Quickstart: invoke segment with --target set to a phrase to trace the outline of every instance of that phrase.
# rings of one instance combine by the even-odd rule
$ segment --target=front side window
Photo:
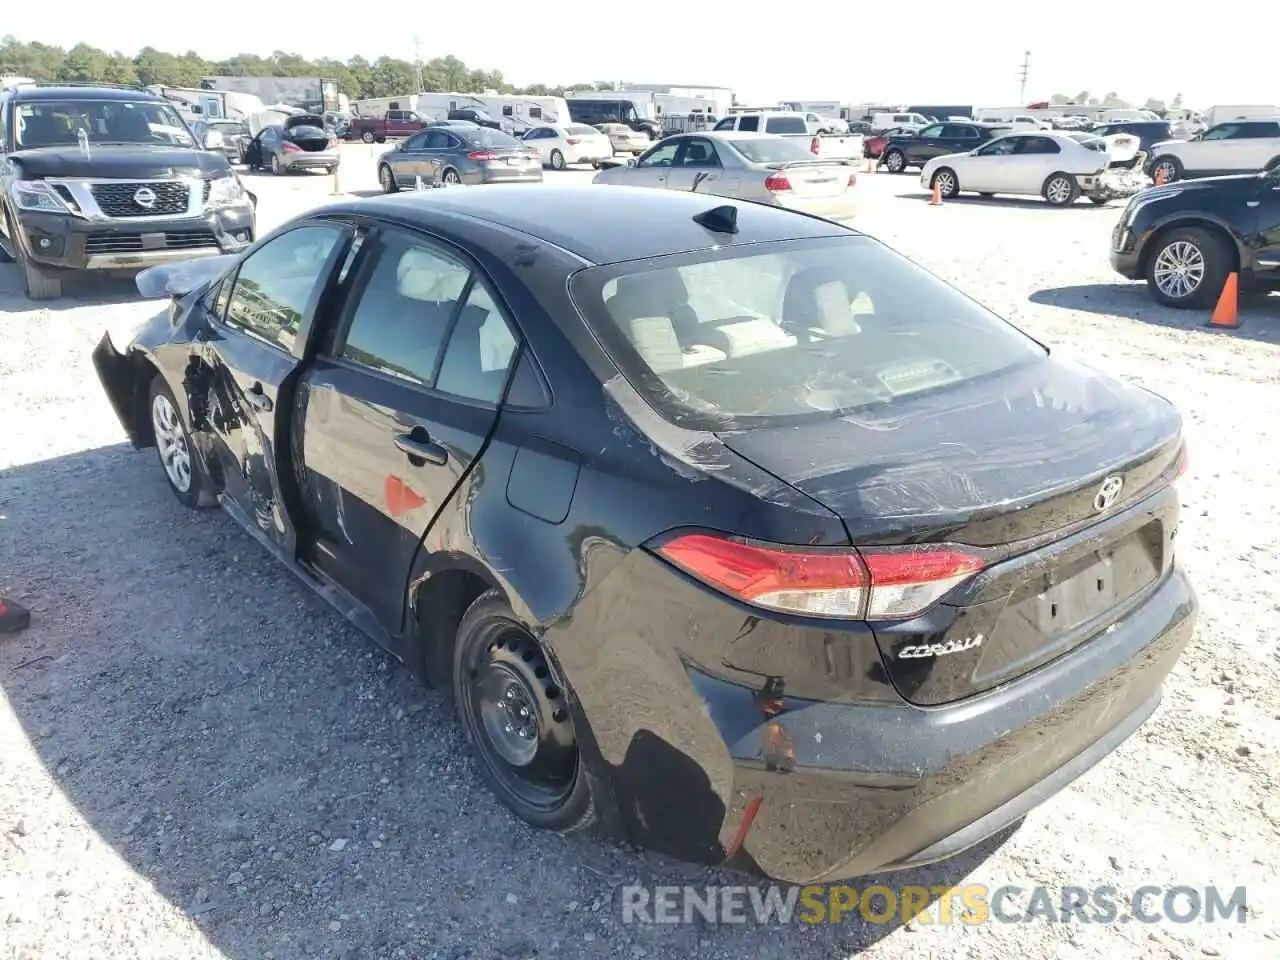
[[[331,254],[344,235],[342,228],[330,224],[299,227],[271,240],[248,255],[239,268],[224,315],[225,322],[290,352],[327,278]]]
[[[985,157],[1006,156],[1012,154],[1016,149],[1019,139],[1015,137],[1006,137],[993,140],[979,150],[977,155]]]
[[[391,376],[428,387],[434,382],[436,366],[451,318],[466,287],[470,274],[468,267],[425,242],[400,234],[388,234],[379,241],[372,266],[355,296],[356,303],[339,356]]]
[[[196,143],[179,115],[168,103],[137,101],[64,99],[18,103],[15,108],[14,139],[18,148],[35,148],[49,146],[76,145],[83,134],[90,143],[151,144],[190,147]]]
[[[920,138],[934,138],[942,136],[943,126],[939,124],[935,124],[924,128],[919,133]]]
[[[679,144],[678,140],[660,144],[652,149],[637,161],[636,167],[668,167],[672,166]]]
[[[762,244],[656,258],[641,268],[632,263],[589,268],[574,275],[570,290],[584,318],[624,376],[669,420],[695,429],[745,428],[808,417],[838,415],[873,405],[889,405],[917,393],[989,376],[1043,357],[1045,350],[1012,326],[903,257],[869,238],[852,237]]]

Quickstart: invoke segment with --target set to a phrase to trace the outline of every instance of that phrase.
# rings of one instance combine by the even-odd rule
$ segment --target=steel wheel
[[[1153,168],[1152,173],[1153,179],[1160,179],[1159,175],[1163,171],[1162,183],[1167,184],[1173,182],[1178,179],[1179,173],[1178,164],[1174,161],[1170,159],[1164,159],[1157,163]]]
[[[155,391],[151,403],[151,417],[157,451],[168,481],[182,500],[192,494],[195,479],[191,452],[185,428],[172,401],[165,391]]]
[[[1204,282],[1206,263],[1202,251],[1193,243],[1187,240],[1177,240],[1168,244],[1157,253],[1152,268],[1152,277],[1157,290],[1172,300],[1185,300],[1191,298]]]
[[[482,758],[490,772],[519,803],[541,811],[553,811],[564,804],[576,782],[578,752],[563,689],[556,681],[537,641],[512,623],[491,626],[486,644],[473,644],[465,668],[463,702],[483,740]]]
[[[893,150],[888,153],[885,158],[884,163],[887,169],[892,173],[901,173],[905,168],[905,157],[899,150]]]

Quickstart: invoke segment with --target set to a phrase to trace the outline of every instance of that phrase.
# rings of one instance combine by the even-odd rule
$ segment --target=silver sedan
[[[823,160],[816,157],[798,141],[780,136],[754,133],[708,132],[673,136],[661,141],[635,160],[604,162],[593,183],[637,186],[688,191],[771,204],[834,219],[848,218],[854,214],[856,172],[851,163],[843,160]]]

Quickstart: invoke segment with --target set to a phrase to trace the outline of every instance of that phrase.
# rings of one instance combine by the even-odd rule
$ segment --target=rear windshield
[[[814,154],[805,147],[793,140],[762,138],[756,139],[728,140],[733,149],[740,153],[750,162],[766,164],[799,161],[811,161],[815,159]]]
[[[587,135],[599,135],[600,131],[590,126],[578,124],[571,124],[565,127],[567,134],[580,136]]]
[[[750,428],[892,404],[903,397],[983,377],[1045,356],[1045,349],[1015,328],[910,261],[868,237],[854,236],[709,249],[646,261],[589,268],[574,275],[570,290],[586,321],[625,378],[667,419],[693,429]]]
[[[328,139],[329,135],[323,130],[317,127],[308,125],[297,125],[288,129],[287,134],[289,138],[296,140],[321,139]]]
[[[490,148],[515,149],[522,148],[522,144],[517,140],[504,132],[490,128],[478,127],[476,128],[456,131],[472,142]]]
[[[773,134],[802,133],[808,133],[808,128],[802,117],[767,117],[765,127],[765,132]]]

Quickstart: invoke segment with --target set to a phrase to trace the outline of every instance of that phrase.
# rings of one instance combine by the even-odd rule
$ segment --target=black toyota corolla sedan
[[[480,770],[497,795],[525,821],[561,831],[597,825],[667,854],[807,883],[941,860],[1005,828],[1113,750],[1148,717],[1193,628],[1197,601],[1175,558],[1179,476],[1185,465],[1180,414],[1161,397],[1064,360],[878,241],[830,221],[752,203],[636,188],[544,185],[432,191],[334,205],[290,221],[242,255],[149,271],[138,287],[173,302],[119,351],[105,336],[93,355],[102,383],[135,447],[155,446],[167,482],[185,505],[220,505],[271,552],[424,680],[450,690]]]

